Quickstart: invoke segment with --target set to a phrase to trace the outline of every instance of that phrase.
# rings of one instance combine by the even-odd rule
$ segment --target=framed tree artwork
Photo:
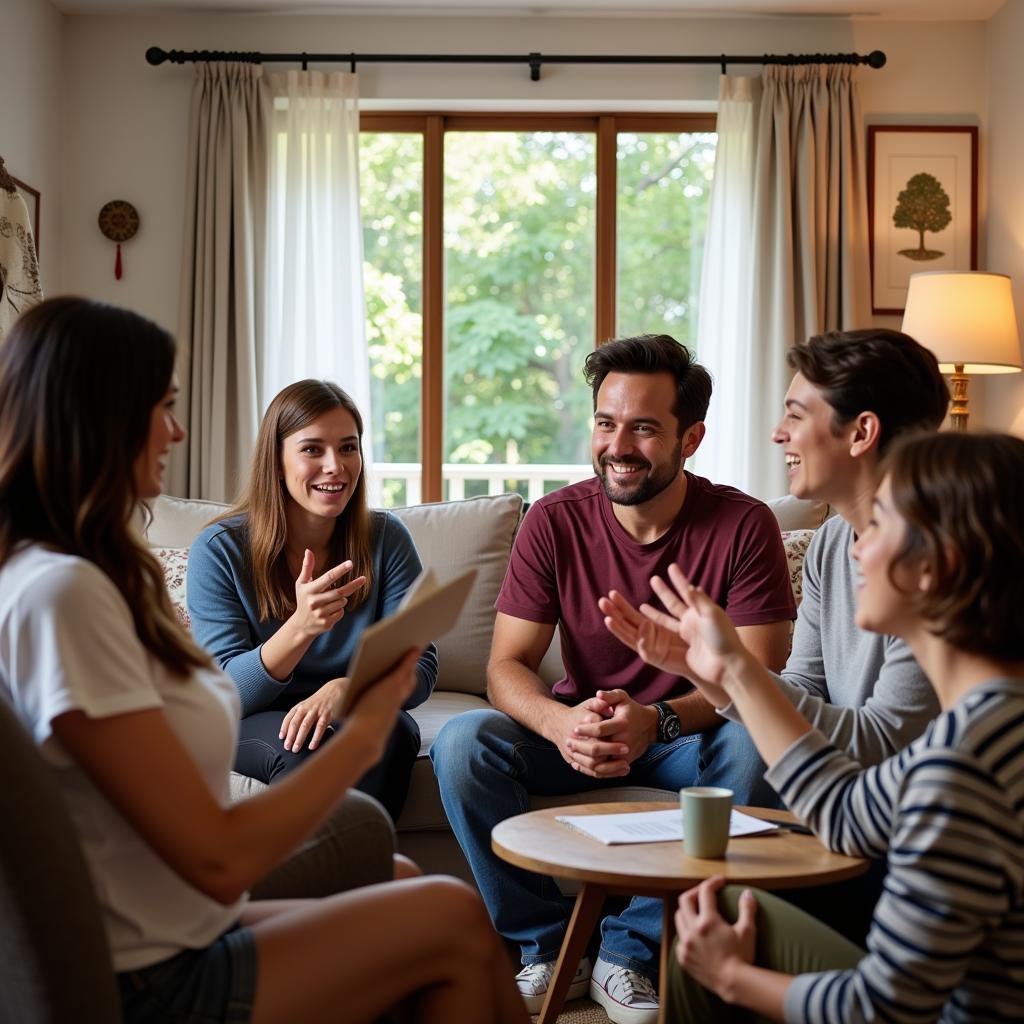
[[[868,128],[868,187],[870,252],[872,283],[872,313],[898,315],[903,313],[910,275],[922,271],[977,270],[978,127],[971,126],[876,126]]]

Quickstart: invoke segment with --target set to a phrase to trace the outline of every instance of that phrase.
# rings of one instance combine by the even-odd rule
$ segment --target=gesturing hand
[[[309,697],[299,702],[290,709],[283,719],[279,736],[284,742],[285,751],[299,752],[302,748],[306,738],[310,734],[309,747],[311,751],[316,749],[328,728],[339,716],[342,699],[348,682],[347,678],[336,678],[329,681]]]
[[[678,633],[676,620],[645,604],[638,611],[619,591],[611,590],[607,597],[599,598],[598,605],[605,616],[604,624],[611,633],[628,647],[638,653],[645,662],[664,671],[677,675],[685,675],[690,671],[686,658],[687,646]]]
[[[618,591],[610,591],[607,597],[600,598],[598,604],[605,616],[604,623],[610,632],[639,655],[643,661],[666,672],[685,677],[698,685],[704,697],[716,707],[725,707],[730,700],[722,689],[705,678],[699,678],[694,664],[689,657],[689,645],[683,637],[681,619],[687,606],[660,577],[652,577],[651,586],[667,608],[675,609],[675,614],[659,610],[644,602],[637,611]],[[676,567],[670,566],[670,576]]]
[[[710,701],[718,706],[729,703],[721,684],[730,660],[743,655],[747,652],[726,613],[701,590],[693,586],[679,568],[674,564],[669,566],[668,573],[672,586],[656,576],[651,579],[652,588],[676,622],[679,636],[687,647],[686,660],[689,670],[687,674]]]
[[[366,581],[366,577],[361,576],[343,585],[340,584],[341,578],[351,571],[353,562],[344,561],[316,578],[312,577],[316,560],[311,550],[305,549],[301,570],[295,584],[296,608],[291,618],[301,633],[311,639],[329,630],[343,617],[348,598],[354,592]]]
[[[748,889],[741,894],[737,921],[732,925],[721,916],[717,903],[717,893],[726,882],[723,876],[716,874],[680,896],[675,922],[678,935],[677,958],[680,964],[698,983],[720,995],[736,964],[754,962],[756,937],[756,899]]]

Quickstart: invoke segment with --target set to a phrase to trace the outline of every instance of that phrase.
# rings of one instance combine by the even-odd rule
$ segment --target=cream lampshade
[[[968,421],[967,374],[990,374],[1020,372],[1022,368],[1021,349],[1010,279],[1006,275],[977,272],[950,272],[938,271],[911,274],[902,329],[934,353],[943,372],[951,374],[953,404],[950,415],[953,430],[966,430]]]

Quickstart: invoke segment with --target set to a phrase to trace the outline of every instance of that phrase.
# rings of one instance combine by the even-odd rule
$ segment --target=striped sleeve
[[[988,937],[1003,925],[1019,897],[1020,821],[1001,784],[972,752],[957,748],[956,717],[945,714],[910,748],[876,768],[860,771],[819,736],[803,737],[771,770],[784,777],[781,792],[794,811],[808,820],[830,848],[873,857],[888,844],[888,872],[882,897],[877,905],[864,959],[852,970],[797,976],[787,992],[785,1020],[854,1023],[864,1021],[1011,1020],[1018,1011],[1001,966],[991,965],[991,987],[986,986],[978,967],[978,954]],[[977,1003],[979,985],[988,988]],[[960,987],[970,972],[970,984]]]

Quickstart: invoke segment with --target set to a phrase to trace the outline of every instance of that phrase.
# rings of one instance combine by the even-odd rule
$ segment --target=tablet
[[[340,717],[345,717],[366,689],[395,666],[405,652],[413,648],[423,648],[448,632],[456,625],[477,575],[477,570],[472,568],[442,584],[438,584],[431,570],[426,570],[413,584],[399,609],[391,616],[375,623],[363,631],[349,670],[349,685],[344,696]]]

